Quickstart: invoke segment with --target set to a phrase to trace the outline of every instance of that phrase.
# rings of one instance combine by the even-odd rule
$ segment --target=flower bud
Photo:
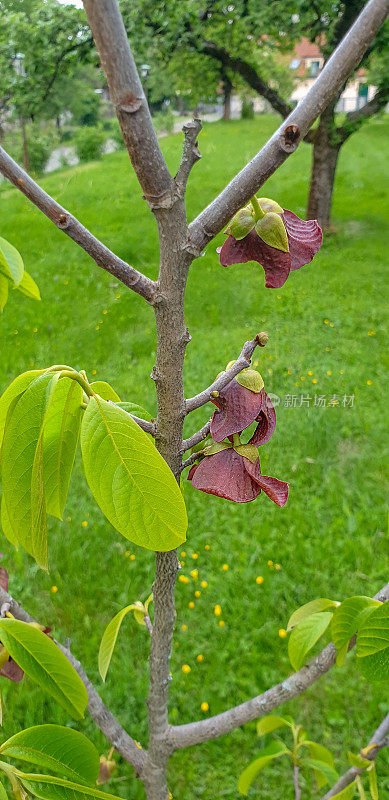
[[[112,756],[112,748],[106,757],[104,754],[100,756],[100,769],[98,777],[96,782],[98,786],[107,783],[110,779],[116,767],[116,763],[111,756]]]
[[[255,221],[253,210],[246,207],[239,210],[232,219],[227,227],[225,232],[237,240],[240,240],[246,237],[254,227]]]
[[[283,252],[289,252],[289,246],[287,234],[284,222],[280,215],[278,213],[269,211],[264,217],[255,223],[255,231],[265,244]]]

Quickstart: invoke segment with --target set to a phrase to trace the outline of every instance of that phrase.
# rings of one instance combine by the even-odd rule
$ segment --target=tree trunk
[[[223,120],[229,120],[231,116],[231,104],[232,84],[230,80],[226,74],[223,77],[223,95],[224,101]]]
[[[323,230],[329,227],[332,196],[336,169],[341,143],[333,143],[334,112],[333,106],[321,115],[318,127],[315,132],[313,144],[313,152],[311,178],[307,210],[307,219],[317,219]]]
[[[28,145],[26,133],[25,122],[24,117],[20,114],[20,123],[22,136],[23,150],[23,165],[26,172],[30,171],[29,155],[28,150]]]

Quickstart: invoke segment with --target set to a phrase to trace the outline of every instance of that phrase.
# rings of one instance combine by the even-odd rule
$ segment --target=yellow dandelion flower
[[[16,335],[18,334],[18,330],[14,330],[13,332],[15,336]]]
[[[86,528],[88,526],[88,522],[85,520],[81,522],[82,526],[82,527]]]
[[[325,319],[324,322],[324,324],[329,324],[329,323],[328,319]]]
[[[198,654],[196,658],[197,662],[199,662],[199,663],[203,662],[204,658],[205,657],[201,654]]]
[[[255,367],[258,366],[258,361],[254,361],[254,365]]]
[[[326,352],[330,352],[330,347],[326,346],[328,347],[325,348]]]
[[[225,626],[225,622],[222,620],[220,620],[218,624],[220,625],[218,626],[223,628]]]
[[[273,562],[272,560],[268,560],[267,564],[270,568],[271,567],[273,566]]]
[[[285,639],[287,636],[287,631],[284,629],[279,629],[278,634],[281,639]]]
[[[288,368],[287,374],[290,375],[292,374],[292,371],[289,369]]]
[[[197,580],[198,576],[198,571],[199,570],[195,569],[190,572],[191,577],[195,580]]]
[[[218,604],[216,604],[214,608],[214,613],[216,616],[220,616],[222,612],[221,606]]]
[[[98,324],[95,328],[96,332],[97,331],[99,330],[99,326]]]
[[[313,384],[317,384],[318,382],[318,380],[317,379],[313,379],[312,382]]]
[[[271,368],[267,368],[269,369],[267,370],[269,375],[273,374],[272,373],[272,369]]]
[[[367,380],[366,384],[370,386],[371,384],[372,386],[372,381],[371,380]]]
[[[275,565],[275,569],[277,570],[281,570],[281,565],[277,563]]]
[[[332,371],[331,370],[327,370],[327,375],[330,376],[332,375]]]
[[[95,368],[93,371],[92,369],[92,375],[96,375],[97,371]]]
[[[55,585],[53,585],[50,590],[52,592],[50,593],[56,594],[58,591],[58,587]]]
[[[339,374],[343,375],[343,370],[339,370]]]
[[[188,604],[188,606],[190,609],[194,609],[195,605],[194,601],[190,601]]]
[[[207,585],[207,581],[203,580],[201,583],[201,587],[204,588],[206,588],[208,584]]]
[[[330,323],[330,327],[334,327],[334,323]]]
[[[107,310],[103,310],[102,314],[103,312],[103,315],[105,315],[109,312]]]
[[[130,561],[134,561],[136,558],[137,557],[133,554],[131,554],[130,557]]]
[[[309,376],[312,376],[313,375],[313,371],[309,370],[308,373]]]
[[[34,333],[38,332],[38,328],[36,327],[34,327],[33,330]]]
[[[186,632],[188,629],[187,625],[185,624],[184,624],[180,627],[182,627],[182,631]]]
[[[198,559],[198,553],[193,552],[191,555],[194,560]]]
[[[210,547],[207,543],[204,548],[207,552],[208,551],[210,550]]]
[[[181,557],[184,558],[186,557],[186,552],[184,551],[181,552]]]
[[[256,578],[256,582],[259,586],[260,585],[262,584],[264,580],[262,576],[257,576]]]
[[[182,667],[182,672],[185,674],[189,674],[191,670],[191,668],[188,664],[184,664]]]
[[[189,578],[188,577],[184,575],[180,575],[178,579],[179,581],[180,582],[186,584],[189,582]]]
[[[69,515],[67,518],[68,523],[69,522],[71,521],[71,517]]]
[[[227,564],[223,564],[222,566],[222,570],[224,571],[228,571],[229,567],[229,565]]]
[[[125,552],[125,557],[129,557],[130,556],[130,552],[128,551]]]
[[[120,299],[121,295],[119,294],[117,294],[116,297],[118,299]]]
[[[201,709],[203,712],[207,712],[209,709],[209,704],[206,702],[202,702],[201,705]]]
[[[201,596],[201,592],[198,590],[196,590],[195,593],[195,597],[198,598]]]
[[[369,332],[368,330],[368,335],[371,336],[375,335],[376,331],[375,333],[375,330],[370,330]]]

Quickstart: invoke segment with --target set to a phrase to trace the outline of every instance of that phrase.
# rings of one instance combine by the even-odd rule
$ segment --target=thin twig
[[[269,339],[266,333],[261,332],[252,340],[246,341],[238,358],[235,362],[228,370],[223,372],[210,386],[197,395],[185,401],[185,408],[187,414],[200,407],[210,401],[213,392],[219,392],[227,386],[233,379],[237,375],[243,370],[250,366],[252,356],[257,346],[264,347]]]
[[[153,302],[156,291],[156,284],[113,253],[71,214],[59,204],[46,192],[8,155],[4,149],[0,146],[0,172],[12,183],[41,211],[62,231],[74,241],[93,258],[97,265],[107,271],[124,284],[146,299],[149,303]]]
[[[128,415],[147,433],[154,437],[155,433],[155,423],[151,422],[149,422],[131,414]]]
[[[389,745],[389,713],[383,720],[375,732],[370,740],[368,748],[366,754],[363,749],[359,753],[368,760],[374,761],[382,748]],[[352,766],[335,784],[323,797],[322,800],[329,800],[353,782],[357,775],[362,775],[366,770]]]
[[[110,743],[124,759],[134,767],[137,775],[141,777],[147,758],[147,754],[143,749],[139,749],[135,742],[127,733],[104,704],[95,688],[87,676],[80,664],[71,652],[69,648],[55,642],[78,673],[88,692],[88,712],[97,726],[107,738]],[[2,607],[6,603],[14,617],[28,623],[36,621],[0,586],[0,603]]]
[[[299,766],[295,763],[293,770],[293,777],[295,796],[295,800],[301,800],[301,789],[299,785]]]
[[[369,0],[344,38],[332,55],[309,91],[260,151],[233,179],[211,204],[207,206],[189,226],[189,241],[188,248],[195,256],[199,256],[207,245],[223,228],[238,210],[243,207],[265,182],[297,147],[300,141],[305,137],[315,120],[336,95],[339,89],[356,67],[384,21],[388,12],[388,0]]]
[[[202,123],[200,119],[195,118],[183,126],[184,137],[183,152],[180,165],[177,173],[174,179],[176,185],[179,192],[184,196],[189,175],[193,166],[202,157],[198,148],[197,138],[202,127]]]
[[[199,452],[195,452],[182,463],[182,471],[186,468],[192,465],[196,461],[199,456]]]
[[[202,428],[190,437],[184,440],[183,441],[183,446],[182,451],[184,452],[189,449],[195,446],[207,437],[210,431],[210,427],[211,421],[209,420]]]
[[[169,735],[172,751],[201,743],[224,735],[245,724],[269,713],[291,699],[301,694],[334,666],[337,652],[334,646],[331,642],[313,659],[305,666],[280,683],[274,686],[258,696],[213,717],[182,725],[170,727]],[[389,598],[389,583],[374,597],[381,602],[386,602]],[[350,641],[350,649],[356,642]]]

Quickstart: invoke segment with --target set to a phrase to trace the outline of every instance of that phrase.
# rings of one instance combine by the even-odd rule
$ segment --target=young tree
[[[47,568],[46,512],[61,517],[80,428],[84,468],[92,493],[108,519],[128,538],[156,552],[156,568],[153,589],[154,617],[151,623],[147,604],[135,603],[120,612],[105,632],[100,653],[100,670],[105,675],[122,617],[131,610],[150,632],[150,685],[148,701],[149,750],[140,749],[107,708],[69,649],[55,644],[6,591],[0,587],[3,617],[0,621],[1,658],[9,670],[15,663],[55,696],[76,720],[86,708],[114,748],[131,764],[144,785],[148,800],[168,800],[166,769],[172,752],[219,737],[302,693],[354,645],[353,634],[368,636],[370,615],[384,631],[389,586],[356,608],[356,628],[340,626],[336,648],[330,643],[308,666],[301,666],[311,645],[290,649],[297,672],[275,687],[221,714],[185,725],[173,726],[168,721],[169,664],[175,617],[174,593],[178,567],[176,546],[185,539],[186,513],[178,486],[183,468],[191,466],[190,477],[194,488],[239,502],[251,501],[262,491],[280,506],[287,501],[288,484],[261,474],[257,447],[270,439],[275,427],[275,412],[266,395],[260,375],[249,367],[256,346],[265,346],[268,335],[261,333],[243,346],[240,356],[205,389],[190,399],[184,398],[183,361],[190,335],[185,323],[184,299],[189,267],[227,223],[229,235],[220,253],[221,264],[257,259],[264,266],[267,286],[282,286],[291,271],[311,261],[321,244],[321,232],[316,222],[304,222],[272,200],[254,196],[269,176],[293,153],[316,119],[356,67],[386,17],[386,0],[370,0],[303,102],[296,108],[264,147],[211,204],[188,226],[184,194],[192,167],[200,157],[197,139],[202,124],[197,119],[186,126],[182,160],[174,178],[169,172],[156,137],[142,86],[130,51],[117,0],[84,0],[84,5],[132,163],[149,208],[156,217],[160,247],[160,272],[156,283],[115,255],[41,188],[0,148],[0,171],[58,227],[84,249],[102,267],[154,307],[157,333],[157,356],[153,373],[159,410],[156,421],[146,420],[141,408],[120,403],[112,388],[101,382],[89,383],[85,374],[62,364],[19,376],[4,393],[0,406],[3,481],[2,526],[7,536],[21,545]],[[29,760],[34,749],[35,764],[62,770],[66,778],[28,774],[0,761],[18,797],[27,792],[41,798],[64,796],[107,798],[92,785],[96,762],[89,743],[74,730],[65,734],[42,727],[22,732],[1,746],[2,752]],[[321,600],[313,608],[301,610],[290,620],[295,641],[308,626],[315,625],[315,642],[341,607],[337,601]],[[184,417],[211,401],[217,406],[212,421],[183,441]],[[357,640],[366,673],[375,674],[381,670],[382,644],[364,651]],[[255,420],[258,424],[250,441],[243,445],[238,434]],[[202,447],[183,460],[184,453],[202,443]],[[204,449],[204,439],[211,433],[211,444]]]

